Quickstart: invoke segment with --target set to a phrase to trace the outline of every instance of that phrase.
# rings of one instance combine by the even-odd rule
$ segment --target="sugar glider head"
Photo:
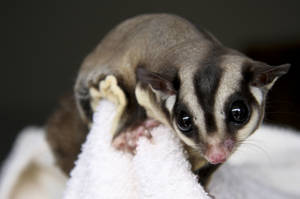
[[[290,65],[286,64],[278,66],[270,66],[261,62],[254,61],[240,54],[224,54],[217,57],[212,58],[199,62],[199,65],[191,67],[179,67],[176,75],[172,79],[168,78],[163,74],[153,72],[141,67],[137,69],[137,79],[136,96],[139,104],[146,109],[148,116],[152,117],[173,128],[183,142],[191,149],[212,164],[216,164],[224,162],[237,147],[250,135],[257,129],[263,118],[266,95],[278,78],[288,72]]]

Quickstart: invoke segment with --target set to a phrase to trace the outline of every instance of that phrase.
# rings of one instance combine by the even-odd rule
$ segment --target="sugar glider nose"
[[[234,147],[235,143],[233,139],[229,138],[228,138],[224,140],[220,140],[215,138],[216,139],[210,139],[208,143],[207,142],[207,147],[205,152],[204,155],[207,161],[212,164],[217,164],[225,162],[226,160],[230,155]]]
[[[207,160],[212,164],[217,164],[225,162],[225,161],[227,158],[227,154],[225,152],[219,151],[218,152],[214,152],[207,155]]]
[[[222,148],[218,147],[209,147],[211,148],[207,151],[205,156],[206,156],[207,161],[208,161],[212,164],[217,164],[225,162],[225,160],[226,160],[228,156],[228,152]]]
[[[230,148],[232,147],[229,147],[223,144],[217,144],[213,145],[208,145],[207,150],[205,154],[205,158],[208,159],[206,160],[212,164],[217,164],[225,162],[228,157],[229,157],[231,149],[230,151]]]

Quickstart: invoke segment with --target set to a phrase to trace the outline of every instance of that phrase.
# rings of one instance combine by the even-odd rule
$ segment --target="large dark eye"
[[[249,111],[247,106],[242,100],[238,100],[234,102],[233,102],[229,110],[229,121],[234,123],[238,125],[244,124],[248,119],[249,117]]]
[[[192,118],[184,111],[180,111],[179,114],[178,113],[176,120],[177,118],[177,125],[180,130],[184,133],[186,134],[187,133],[191,131],[192,129]]]

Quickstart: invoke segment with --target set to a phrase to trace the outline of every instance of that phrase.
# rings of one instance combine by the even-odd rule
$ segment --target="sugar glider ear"
[[[168,124],[170,120],[166,119],[166,114],[165,109],[161,109],[162,106],[166,108],[170,115],[175,104],[177,96],[179,85],[179,80],[170,80],[166,77],[164,77],[158,73],[152,72],[142,67],[138,67],[136,70],[137,83],[138,82],[135,92],[136,98],[139,104],[144,107],[146,111],[148,116],[157,119],[163,123]]]
[[[271,66],[266,64],[260,63],[259,63],[252,68],[252,74],[251,85],[256,87],[260,87],[268,89],[270,89],[278,78],[285,74],[289,71],[290,65],[291,64],[285,64],[277,66]]]
[[[178,89],[176,83],[169,80],[158,73],[152,72],[142,67],[138,67],[136,71],[137,79],[138,81],[144,85],[148,85],[151,86],[152,90],[154,90],[154,92],[159,92],[167,96],[175,95],[176,94]]]

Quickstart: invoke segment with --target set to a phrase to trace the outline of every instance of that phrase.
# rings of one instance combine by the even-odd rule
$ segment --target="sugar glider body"
[[[100,43],[96,48],[84,61],[81,67],[75,88],[75,93],[79,101],[87,96],[80,94],[86,92],[90,86],[98,86],[99,80],[110,74],[115,75],[123,88],[130,98],[129,102],[134,104],[135,99],[135,90],[137,83],[137,68],[140,67],[159,74],[171,81],[176,79],[179,68],[188,68],[192,66],[208,53],[211,45],[213,45],[213,39],[208,33],[200,33],[194,26],[184,19],[173,15],[162,14],[160,15],[144,15],[130,19],[121,24],[111,31]],[[136,109],[135,103],[133,108]]]
[[[128,104],[118,126],[118,132],[122,132],[125,128],[130,128],[149,117],[153,118],[172,128],[183,142],[187,150],[194,171],[199,171],[200,181],[205,182],[218,163],[224,162],[239,145],[244,140],[257,129],[262,120],[264,113],[265,98],[268,91],[279,77],[287,72],[289,68],[289,64],[273,67],[261,62],[255,61],[236,51],[225,47],[209,33],[198,29],[186,20],[177,16],[165,14],[154,14],[138,16],[125,21],[112,30],[100,43],[96,48],[84,61],[79,72],[75,87],[75,99],[82,121],[86,124],[91,121],[92,109],[90,104],[92,99],[89,90],[93,87],[98,89],[99,82],[109,75],[114,75],[117,79],[120,86],[124,91],[128,100]]]

